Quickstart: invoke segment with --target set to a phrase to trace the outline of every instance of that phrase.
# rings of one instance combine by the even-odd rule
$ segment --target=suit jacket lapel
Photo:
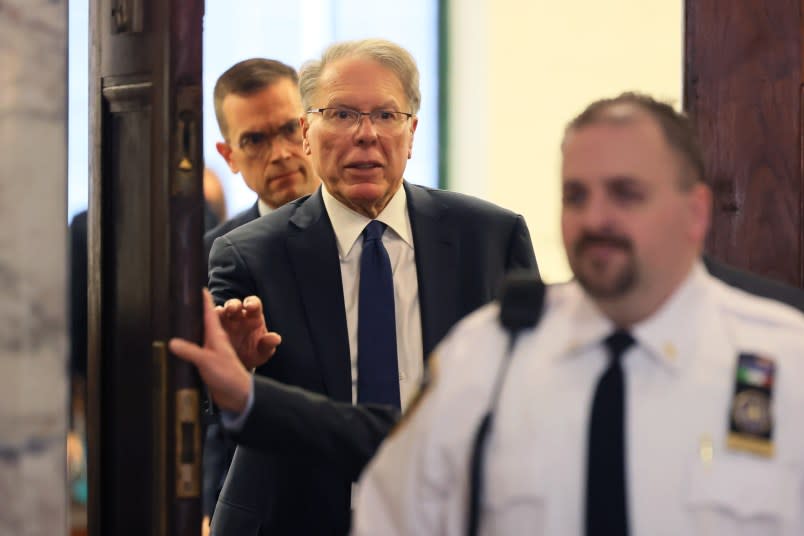
[[[424,356],[427,357],[457,318],[461,316],[459,311],[457,251],[457,235],[454,222],[449,216],[447,208],[436,201],[426,189],[405,183],[409,213],[412,227],[418,282]]]
[[[319,190],[303,203],[290,219],[287,243],[289,257],[297,278],[300,296],[307,319],[307,324],[328,395],[336,400],[351,401],[351,365],[339,258],[334,233]]]
[[[255,202],[252,206],[246,213],[246,218],[245,222],[251,221],[260,217],[258,205],[258,202]]]

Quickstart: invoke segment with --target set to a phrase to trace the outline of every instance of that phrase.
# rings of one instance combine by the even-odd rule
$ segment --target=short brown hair
[[[218,78],[214,90],[214,108],[219,128],[224,139],[228,139],[228,126],[225,121],[222,108],[225,97],[231,94],[242,96],[247,96],[258,92],[282,79],[289,79],[298,86],[298,76],[294,68],[276,60],[261,58],[252,58],[237,63],[228,69]]]
[[[300,89],[304,110],[309,110],[312,105],[312,100],[318,88],[320,78],[327,65],[341,59],[348,58],[362,58],[375,61],[395,74],[402,86],[408,101],[409,110],[403,110],[417,115],[420,107],[421,97],[419,82],[419,72],[413,57],[406,49],[392,42],[381,39],[362,39],[364,40],[346,41],[333,44],[326,49],[320,59],[306,62],[301,68],[300,81]]]
[[[688,171],[682,178],[682,187],[687,188],[700,181],[704,181],[705,169],[703,156],[695,130],[690,120],[684,113],[678,112],[668,103],[659,101],[648,95],[634,92],[625,92],[616,97],[598,100],[588,106],[566,126],[565,136],[571,132],[594,124],[606,122],[618,122],[632,120],[633,116],[622,116],[612,113],[612,108],[620,106],[632,106],[645,112],[657,122],[668,144],[681,156]]]

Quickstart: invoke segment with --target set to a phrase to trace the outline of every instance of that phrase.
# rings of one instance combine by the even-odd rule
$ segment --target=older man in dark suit
[[[324,395],[340,403],[380,404],[404,409],[414,396],[423,375],[424,358],[459,318],[491,299],[495,288],[508,269],[536,267],[528,231],[521,217],[493,205],[461,195],[418,187],[402,180],[406,162],[411,155],[420,98],[416,65],[408,53],[394,44],[376,39],[336,44],[302,70],[300,84],[305,113],[301,121],[304,147],[325,187],[215,241],[210,257],[210,290],[221,309],[221,317],[240,358],[262,375]],[[239,447],[215,513],[212,534],[346,534],[349,526],[352,475],[345,467],[304,451],[279,453]],[[233,425],[247,431],[262,402],[250,379],[232,409],[243,410]],[[267,332],[266,322],[283,337],[271,360],[278,338]],[[259,432],[270,438],[271,429]]]

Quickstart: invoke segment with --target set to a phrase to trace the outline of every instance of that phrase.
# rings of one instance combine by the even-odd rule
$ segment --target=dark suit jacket
[[[265,217],[241,227],[214,242],[210,259],[210,288],[217,303],[254,294],[262,298],[269,329],[282,333],[283,341],[276,354],[258,373],[330,398],[332,402],[351,402],[350,357],[338,253],[334,233],[319,192],[291,203]],[[414,243],[419,292],[424,355],[428,354],[456,321],[491,299],[504,274],[511,269],[537,267],[525,221],[519,216],[488,203],[458,194],[405,184]],[[349,529],[351,481],[354,477],[354,468],[305,451],[275,452],[239,447],[217,506],[213,523],[213,535],[285,534],[345,535]],[[379,441],[368,435],[358,448],[372,452]],[[261,430],[265,442],[276,436],[273,430]],[[333,410],[332,423],[348,416]],[[311,429],[307,432],[315,436],[319,430]]]
[[[804,290],[733,267],[719,261],[705,254],[703,260],[707,269],[712,275],[733,286],[755,295],[783,302],[804,312]]]
[[[284,455],[302,455],[339,465],[350,481],[356,481],[384,439],[399,419],[400,413],[395,407],[369,404],[356,404],[335,401],[323,395],[292,386],[258,375],[255,379],[255,401],[246,423],[241,432],[234,435],[238,444],[259,450]]]
[[[252,221],[260,217],[257,201],[251,207],[239,213],[230,219],[207,231],[204,235],[204,241],[205,255],[204,259],[209,259],[209,254],[214,240],[224,235],[234,229]]]
[[[208,415],[209,422],[206,427],[203,449],[203,474],[202,509],[204,515],[211,516],[224,482],[225,477],[233,456],[236,445],[232,439],[226,435],[216,415]],[[205,260],[209,259],[209,253],[214,240],[234,229],[260,217],[257,201],[252,206],[226,221],[206,232],[204,236]]]

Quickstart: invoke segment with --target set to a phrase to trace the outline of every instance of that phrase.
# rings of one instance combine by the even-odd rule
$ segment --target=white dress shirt
[[[656,313],[630,330],[637,343],[623,355],[626,431],[626,484],[630,525],[632,535],[724,535],[801,536],[804,530],[804,315],[784,305],[747,294],[716,280],[697,264],[687,279]],[[583,535],[588,421],[594,389],[608,361],[602,341],[614,329],[575,282],[548,288],[546,311],[538,328],[524,333],[514,349],[486,451],[485,484],[481,514],[481,535]],[[464,535],[470,446],[479,422],[490,403],[490,391],[507,345],[507,335],[498,323],[498,306],[492,303],[461,322],[438,348],[439,374],[432,390],[402,428],[387,440],[362,477],[354,524],[354,535]],[[738,353],[753,353],[775,359],[777,372],[772,404],[774,456],[770,458],[729,448],[726,444]]]
[[[417,275],[413,240],[404,187],[400,186],[385,208],[375,219],[388,226],[382,237],[382,242],[389,255],[393,276],[395,311],[397,351],[401,406],[404,410],[417,392],[423,376],[423,349]],[[358,323],[359,284],[360,280],[360,258],[362,250],[362,232],[371,220],[347,207],[330,194],[324,185],[322,189],[323,201],[334,230],[339,254],[347,326],[349,340],[353,404],[357,399]]]
[[[275,209],[271,207],[260,198],[259,197],[257,203],[258,213],[260,217],[267,215]]]
[[[388,226],[381,239],[389,255],[393,276],[398,366],[401,407],[404,411],[418,391],[423,377],[423,346],[416,265],[412,234],[404,187],[400,186],[385,208],[376,219]],[[335,233],[339,255],[349,342],[352,389],[352,402],[357,403],[357,343],[360,261],[362,249],[362,231],[371,220],[347,207],[334,198],[323,185],[321,189],[324,204]],[[254,387],[252,383],[245,410],[238,414],[223,410],[221,414],[223,426],[230,432],[237,432],[242,429],[254,404]],[[265,208],[272,210],[259,199],[258,208],[262,216]]]

